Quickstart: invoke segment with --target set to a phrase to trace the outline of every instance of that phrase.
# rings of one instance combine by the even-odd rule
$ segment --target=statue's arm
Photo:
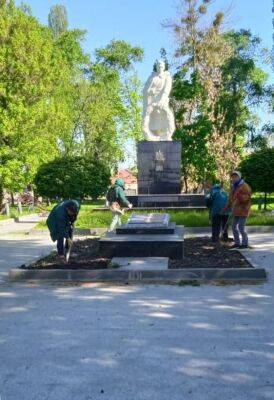
[[[172,78],[169,72],[166,77],[166,81],[163,89],[162,96],[162,101],[167,102],[168,102],[170,93],[171,93],[172,85]]]
[[[151,88],[152,79],[152,77],[153,79],[152,74],[147,80],[144,87],[143,92],[143,103],[144,109],[148,106],[149,102],[149,96],[150,96],[149,92],[150,86]]]

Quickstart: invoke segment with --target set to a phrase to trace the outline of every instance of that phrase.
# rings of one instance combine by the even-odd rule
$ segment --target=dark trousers
[[[64,255],[64,243],[65,237],[61,235],[60,235],[57,240],[57,251],[59,256]],[[67,231],[68,231],[68,235],[71,239],[72,235],[72,227],[70,226]]]
[[[216,242],[217,241],[220,239],[220,234],[222,229],[222,235],[223,239],[228,239],[228,225],[227,223],[228,219],[228,215],[225,215],[217,214],[213,216],[212,217],[212,241]]]

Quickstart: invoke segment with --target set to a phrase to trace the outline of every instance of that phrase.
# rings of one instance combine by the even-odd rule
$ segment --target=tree
[[[100,48],[95,51],[97,62],[101,63],[106,66],[112,68],[116,70],[127,71],[131,68],[133,63],[137,62],[142,60],[143,54],[143,50],[139,47],[133,47],[127,42],[123,40],[113,40],[104,48]]]
[[[122,41],[113,41],[105,47],[95,51],[96,59],[91,65],[89,71],[85,79],[79,82],[79,88],[78,97],[75,102],[76,108],[77,122],[75,126],[80,140],[80,148],[82,148],[82,154],[88,154],[93,159],[104,159],[112,170],[116,169],[118,162],[124,158],[124,149],[125,143],[128,139],[132,139],[136,140],[140,135],[141,128],[140,83],[138,78],[133,68],[133,63],[140,60],[143,52],[139,47],[132,47],[129,43]]]
[[[222,67],[222,86],[218,102],[218,112],[224,116],[222,123],[219,127],[220,132],[230,131],[235,147],[241,146],[245,143],[255,130],[258,123],[258,119],[255,113],[257,105],[267,104],[270,96],[270,90],[266,84],[268,75],[257,65],[259,60],[263,62],[265,50],[261,48],[261,39],[252,35],[250,30],[242,30],[236,31],[225,32],[224,37],[231,45],[233,49],[233,55],[226,61]]]
[[[49,28],[43,25],[31,15],[31,10],[24,6],[16,7],[13,0],[0,2],[0,69],[1,73],[0,90],[0,187],[15,191],[21,190],[32,181],[40,166],[59,156],[87,156],[96,161],[104,160],[109,167],[115,168],[119,161],[123,159],[123,147],[126,140],[137,136],[140,123],[139,92],[139,81],[132,67],[133,63],[141,59],[143,50],[138,47],[134,47],[123,41],[113,41],[104,49],[97,49],[93,63],[83,51],[82,42],[85,32],[77,29],[67,30],[66,12],[63,6],[52,7],[49,17]]]
[[[57,158],[41,166],[36,174],[34,182],[36,186],[37,193],[42,196],[53,199],[57,197],[59,198],[66,199],[72,198],[81,199],[88,197],[95,199],[104,194],[110,183],[110,171],[102,161],[92,160],[88,157],[84,158],[78,156],[74,157],[65,156],[67,157]]]
[[[222,175],[224,177],[223,166],[224,160],[231,160],[231,154],[227,157],[220,157],[217,161],[216,156],[221,149],[228,152],[229,146],[223,146],[223,141],[221,142],[216,129],[216,116],[215,109],[222,80],[221,67],[230,56],[232,52],[231,45],[222,37],[222,24],[224,16],[221,12],[217,13],[211,22],[203,27],[202,23],[211,1],[181,0],[178,21],[166,24],[173,29],[178,41],[176,56],[180,58],[180,66],[174,77],[174,83],[171,101],[175,111],[176,127],[175,137],[183,142],[182,171],[185,183],[185,189],[187,189],[187,180],[189,179],[197,184],[214,176]],[[184,157],[186,151],[188,155],[188,167]],[[193,151],[193,146],[199,150],[199,154]],[[189,145],[189,151],[184,147]],[[221,143],[219,149],[215,148]]]
[[[262,150],[254,152],[242,161],[239,167],[245,179],[252,187],[253,191],[264,192],[265,196],[264,203],[264,209],[266,209],[267,203],[267,194],[274,192],[274,148],[267,148]]]
[[[274,124],[268,123],[264,125],[263,125],[259,132],[252,132],[251,135],[248,145],[250,147],[254,150],[262,150],[273,146],[272,143],[274,132]]]
[[[50,12],[48,16],[48,24],[50,28],[51,28],[53,32],[55,37],[59,37],[62,33],[66,32],[68,28],[68,21],[67,12],[65,6],[61,5],[55,5],[51,7]]]
[[[21,9],[16,8],[12,1],[7,5],[2,6],[0,17],[0,39],[1,43],[0,58],[1,81],[0,86],[0,106],[1,110],[0,117],[0,178],[4,187],[14,190],[18,190],[28,183],[40,162],[51,158],[57,151],[53,129],[57,126],[54,110],[55,106],[52,96],[54,88],[60,83],[61,77],[57,58],[54,56],[55,51],[50,32],[40,25],[36,19],[24,13]]]
[[[192,172],[189,177],[193,180],[202,179],[202,174],[206,173],[203,180],[208,179],[209,175],[225,183],[230,171],[237,166],[242,156],[244,147],[250,133],[258,123],[258,119],[255,113],[255,107],[260,103],[267,100],[271,91],[266,86],[267,74],[258,65],[258,61],[264,53],[260,46],[260,40],[249,32],[245,30],[224,32],[223,25],[225,14],[218,12],[209,24],[202,23],[212,0],[181,0],[181,5],[178,21],[166,24],[173,29],[177,38],[178,44],[176,55],[180,60],[180,66],[174,77],[174,85],[172,102],[175,112],[177,130],[175,136],[190,146],[200,138],[199,125],[208,126],[206,138],[203,133],[203,154],[209,155],[200,161],[194,153],[189,159],[191,165],[186,173]],[[191,136],[192,140],[183,138],[187,134]]]
[[[75,82],[81,71],[80,67],[87,61],[80,45],[81,35],[80,31],[68,31],[55,40],[50,29],[40,24],[29,12],[25,13],[21,7],[16,7],[11,1],[1,6],[0,21],[0,68],[1,72],[0,95],[0,172],[1,186],[12,191],[17,191],[22,189],[31,182],[39,166],[57,156],[61,152],[60,142],[67,131],[72,130],[73,120],[72,106],[70,95],[75,89]]]

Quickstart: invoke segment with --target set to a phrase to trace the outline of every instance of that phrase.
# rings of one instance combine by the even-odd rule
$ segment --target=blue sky
[[[54,0],[25,0],[32,8],[34,14],[43,23],[47,24],[47,17],[50,7],[57,3],[65,5],[68,11],[69,23],[71,29],[75,27],[87,30],[86,40],[84,46],[87,52],[92,53],[95,48],[105,46],[111,39],[124,39],[135,45],[139,45],[145,49],[145,60],[136,67],[143,82],[150,72],[154,61],[159,55],[160,48],[164,46],[172,57],[174,50],[173,38],[170,32],[161,26],[161,22],[168,18],[173,18],[176,14],[176,0],[65,0],[58,1]],[[231,8],[227,26],[231,28],[249,28],[261,37],[265,46],[272,48],[272,0],[215,0],[212,8],[213,12],[217,10],[225,10]],[[17,0],[17,5],[21,2]]]

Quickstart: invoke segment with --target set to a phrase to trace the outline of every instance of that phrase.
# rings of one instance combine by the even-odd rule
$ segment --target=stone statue
[[[170,72],[165,70],[165,62],[157,60],[156,63],[156,72],[152,72],[145,85],[143,93],[143,106],[144,104],[142,129],[146,140],[151,141],[172,141],[172,135],[175,129],[174,116],[169,104],[169,96],[172,86],[172,78]]]

